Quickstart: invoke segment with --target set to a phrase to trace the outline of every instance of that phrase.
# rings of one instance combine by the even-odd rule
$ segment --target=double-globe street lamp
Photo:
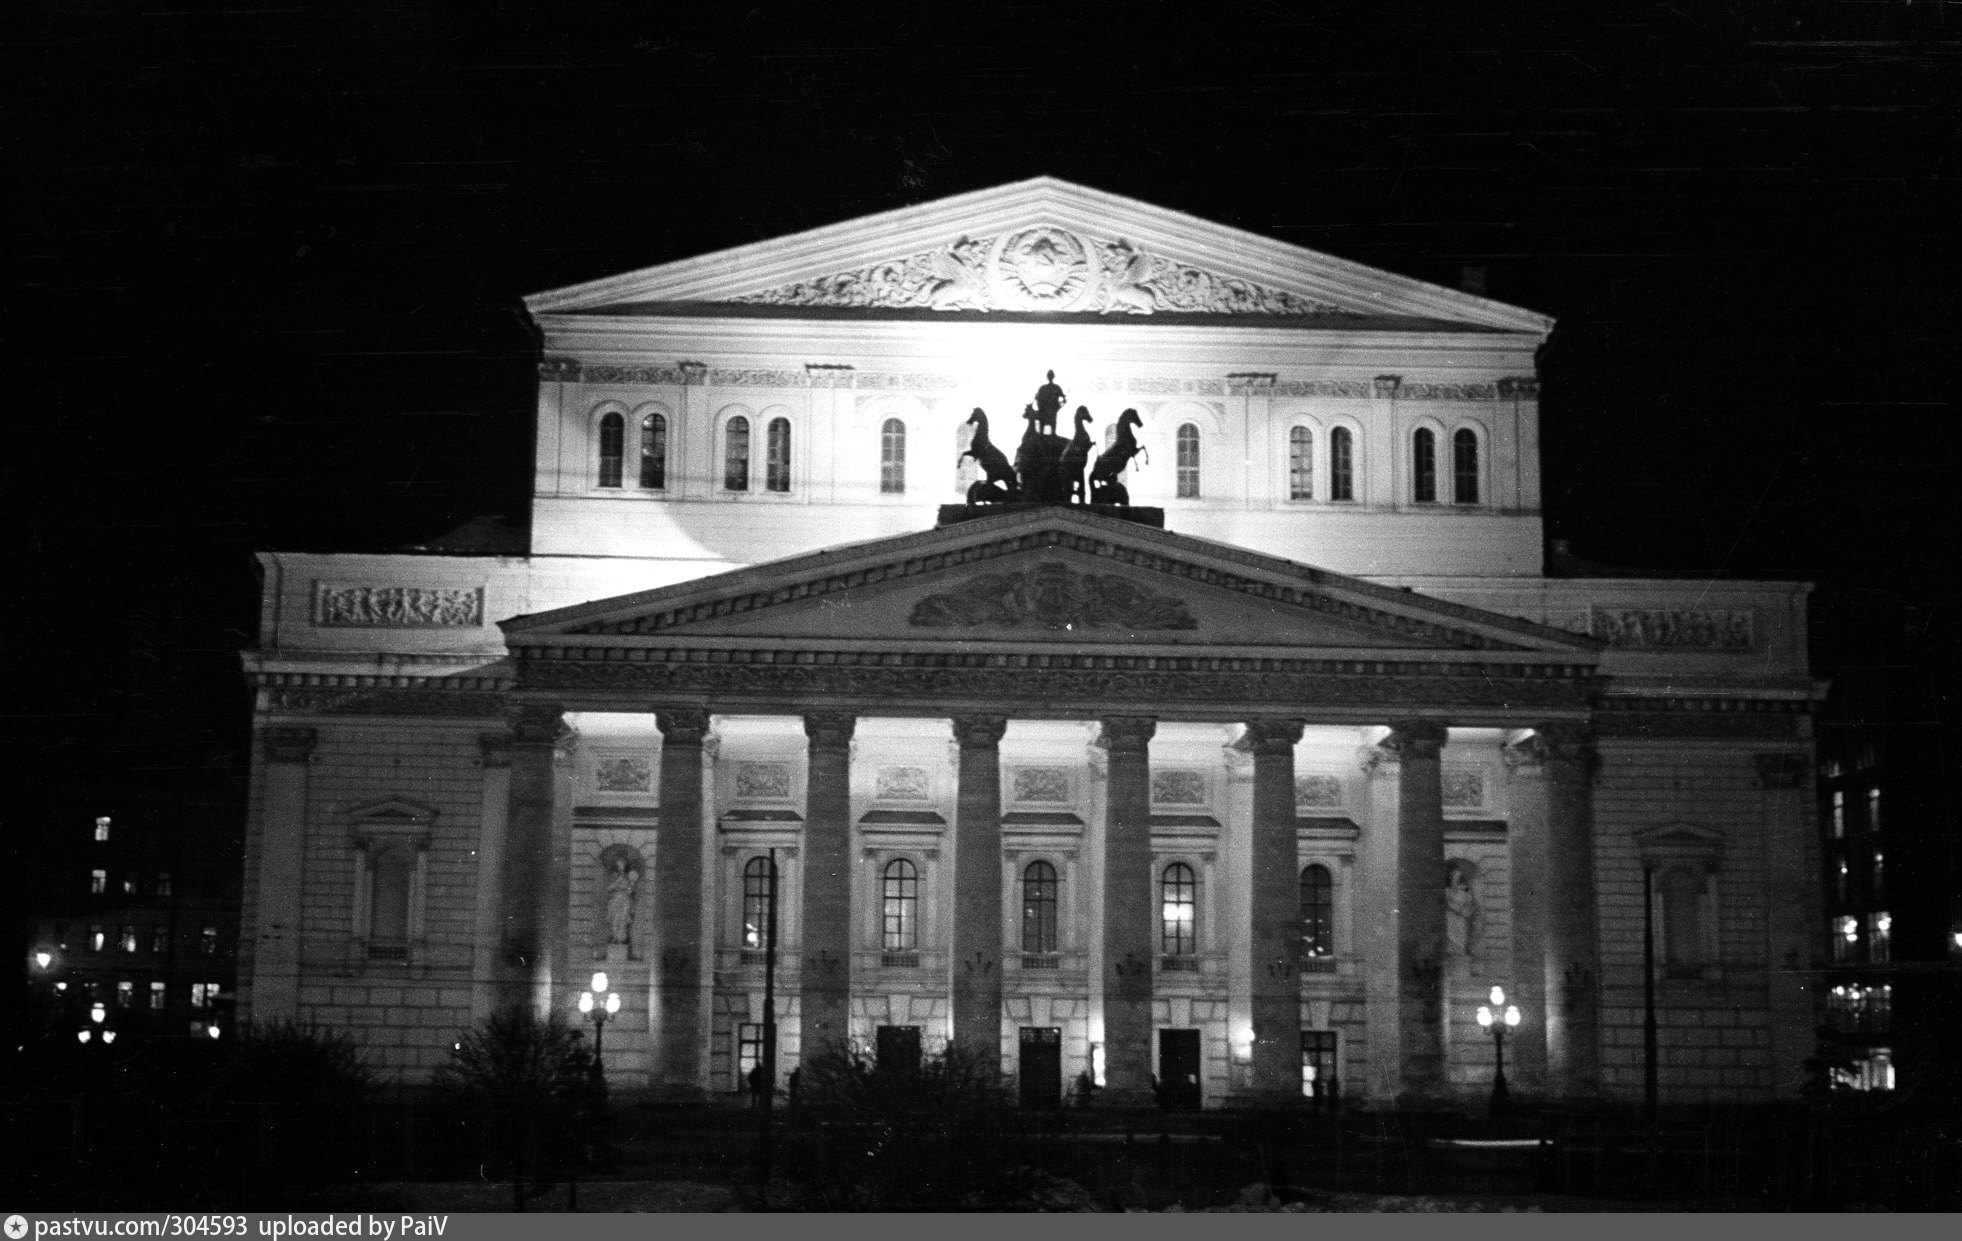
[[[592,1071],[594,1077],[603,1080],[603,1032],[606,1021],[618,1012],[622,1003],[620,993],[609,991],[609,981],[605,972],[595,972],[592,976],[590,989],[582,993],[578,1002],[579,1010],[595,1025],[595,1050]]]
[[[1503,988],[1495,985],[1490,992],[1490,1004],[1478,1006],[1477,1019],[1480,1026],[1491,1031],[1495,1042],[1496,1068],[1490,1100],[1490,1115],[1502,1116],[1508,1108],[1509,1100],[1504,1067],[1504,1041],[1507,1030],[1518,1027],[1522,1017],[1517,1006],[1506,1003]]]

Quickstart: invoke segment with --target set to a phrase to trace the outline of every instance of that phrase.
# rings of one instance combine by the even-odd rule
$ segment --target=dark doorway
[[[881,1071],[917,1074],[921,1067],[921,1029],[917,1026],[878,1026],[876,1037],[876,1069]]]
[[[1061,1084],[1060,1028],[1051,1027],[1024,1027],[1020,1029],[1019,1056],[1019,1104],[1024,1109],[1053,1110],[1060,1106]]]
[[[1201,1105],[1200,1068],[1200,1031],[1193,1029],[1164,1029],[1159,1031],[1160,1046],[1158,1078],[1161,1086],[1164,1107],[1171,1110],[1197,1110]]]

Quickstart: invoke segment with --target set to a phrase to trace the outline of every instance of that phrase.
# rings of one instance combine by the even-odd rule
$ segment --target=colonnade
[[[1561,1098],[1598,1091],[1596,922],[1585,737],[1574,724],[1539,726],[1507,749],[1516,780],[1509,830],[1514,986],[1527,1009],[1545,1014],[1514,1041],[1519,1077]],[[1441,761],[1447,726],[1424,719],[1394,724],[1371,757],[1394,804],[1394,833],[1365,832],[1361,928],[1374,1092],[1409,1099],[1447,1095],[1443,1009],[1446,871]],[[1154,900],[1149,747],[1158,722],[1152,715],[1112,715],[1100,719],[1107,778],[1102,859],[1102,1017],[1106,1100],[1113,1107],[1152,1102],[1154,991],[1158,913]],[[1278,1105],[1300,1099],[1301,999],[1294,754],[1305,728],[1301,719],[1248,719],[1244,742],[1252,757],[1250,1081],[1255,1094]],[[709,888],[701,844],[703,751],[709,712],[677,708],[655,711],[662,740],[656,902],[657,1081],[672,1092],[693,1092],[704,1079],[706,1051],[698,1034],[706,944],[700,904]],[[804,1053],[849,1038],[852,970],[850,770],[855,714],[828,710],[804,714],[808,762],[802,853],[799,1032]],[[953,1040],[999,1053],[1003,1014],[1001,742],[1009,719],[1001,714],[955,714],[951,723],[958,748],[950,989]],[[552,751],[561,713],[547,704],[527,707],[514,728],[501,922],[505,976],[511,991],[545,1003],[553,979],[571,977],[565,922],[570,839],[554,829]]]

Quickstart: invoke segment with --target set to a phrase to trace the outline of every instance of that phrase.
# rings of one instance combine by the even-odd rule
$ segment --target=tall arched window
[[[791,470],[791,425],[788,419],[780,417],[770,421],[767,431],[766,489],[772,492],[786,493],[790,490]]]
[[[650,413],[643,417],[641,424],[639,486],[648,489],[664,489],[667,448],[667,420],[660,413]]]
[[[905,465],[906,433],[905,424],[897,418],[886,419],[881,430],[881,463],[880,490],[882,494],[903,494],[905,490]]]
[[[1353,439],[1352,432],[1346,427],[1336,427],[1330,431],[1329,440],[1330,499],[1336,501],[1354,501]]]
[[[1476,433],[1468,428],[1461,428],[1453,435],[1453,501],[1459,504],[1479,504],[1479,447]]]
[[[777,878],[772,860],[767,856],[756,856],[745,865],[743,876],[743,945],[745,949],[760,950],[766,948],[770,912],[776,898]]]
[[[1200,435],[1196,425],[1188,423],[1180,426],[1176,433],[1176,495],[1181,498],[1198,498],[1200,494]]]
[[[600,420],[599,435],[599,469],[598,486],[608,488],[622,487],[624,420],[620,413],[608,413]]]
[[[912,951],[918,946],[918,870],[911,861],[901,858],[889,862],[884,869],[882,880],[882,946],[885,951]]]
[[[1304,500],[1313,498],[1313,441],[1311,428],[1297,425],[1290,430],[1289,439],[1290,500]]]
[[[749,420],[745,417],[737,416],[729,419],[726,429],[725,444],[725,489],[732,491],[747,491],[749,483],[750,433]]]
[[[1419,503],[1434,503],[1437,499],[1437,467],[1435,434],[1429,428],[1420,428],[1413,434],[1412,475],[1412,499]]]
[[[1055,867],[1047,861],[1038,860],[1030,863],[1023,872],[1022,952],[1032,954],[1050,954],[1058,951],[1058,881]]]
[[[1192,867],[1178,861],[1166,867],[1161,876],[1161,952],[1166,956],[1191,956],[1196,954],[1196,906],[1197,884]]]
[[[1303,958],[1321,958],[1334,956],[1333,917],[1333,884],[1330,872],[1324,865],[1312,864],[1302,870],[1299,880],[1301,931],[1301,950]]]

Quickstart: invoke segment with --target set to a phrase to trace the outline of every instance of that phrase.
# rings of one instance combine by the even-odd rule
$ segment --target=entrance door
[[[878,1026],[876,1034],[876,1070],[917,1074],[921,1067],[921,1028],[917,1026]]]
[[[1171,1110],[1195,1110],[1201,1106],[1200,1070],[1200,1031],[1193,1029],[1164,1029],[1159,1031],[1160,1049],[1158,1074],[1164,1107]]]
[[[1024,1109],[1053,1110],[1060,1106],[1061,1081],[1060,1027],[1024,1027],[1020,1029],[1019,1052],[1019,1104]]]

